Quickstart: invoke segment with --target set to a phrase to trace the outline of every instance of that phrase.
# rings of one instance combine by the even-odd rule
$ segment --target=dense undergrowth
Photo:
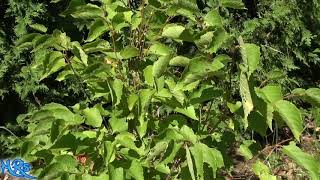
[[[32,174],[41,179],[208,179],[258,178],[263,179],[290,178],[297,179],[307,178],[320,179],[319,161],[320,103],[320,0],[245,0],[136,0],[73,0],[31,1],[6,0],[0,2],[0,127],[0,159],[20,157],[34,165]]]

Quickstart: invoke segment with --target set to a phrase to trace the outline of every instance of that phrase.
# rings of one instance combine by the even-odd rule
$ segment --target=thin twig
[[[0,129],[2,129],[8,132],[12,135],[17,139],[23,142],[25,142],[17,136],[10,130],[3,126],[0,126]]]

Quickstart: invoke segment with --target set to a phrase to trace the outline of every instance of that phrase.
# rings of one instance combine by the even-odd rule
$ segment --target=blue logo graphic
[[[28,163],[27,163],[20,159],[16,159],[12,161],[10,160],[5,160],[7,161],[0,160],[1,173],[4,175],[5,173],[6,172],[12,176],[20,178],[35,179],[37,178],[28,174],[28,173],[31,169],[31,165]]]

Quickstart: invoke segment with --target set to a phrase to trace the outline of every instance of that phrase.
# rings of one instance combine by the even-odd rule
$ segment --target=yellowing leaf
[[[250,90],[249,83],[247,77],[244,72],[241,72],[240,75],[240,94],[242,99],[242,103],[244,111],[244,124],[246,129],[248,126],[248,119],[247,121],[248,116],[253,109],[253,103]]]

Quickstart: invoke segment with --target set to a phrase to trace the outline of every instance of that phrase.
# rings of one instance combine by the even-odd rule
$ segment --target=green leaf
[[[211,42],[210,46],[208,50],[205,51],[208,53],[217,53],[217,51],[223,47],[223,46],[227,41],[230,37],[228,33],[222,28],[218,28],[213,34],[213,38]]]
[[[139,98],[139,96],[135,94],[131,94],[128,98],[128,107],[131,112],[134,107]]]
[[[249,127],[256,132],[257,132],[262,136],[266,136],[266,131],[268,127],[266,120],[266,116],[265,118],[260,112],[254,111],[249,114],[248,119]]]
[[[203,154],[204,154],[202,150],[201,146],[197,145],[193,145],[195,146],[190,147],[190,150],[194,160],[197,172],[197,179],[203,179],[203,173],[204,175],[203,167],[204,159]]]
[[[201,143],[197,143],[192,147],[190,149],[192,153],[196,164],[197,170],[197,179],[203,179],[205,178],[203,174],[203,164],[204,162],[208,164],[212,169],[213,177],[216,178],[216,173],[217,169],[223,167],[224,165],[222,154],[217,150],[213,148],[209,148],[206,144]]]
[[[167,24],[163,29],[162,35],[163,37],[167,37],[169,38],[182,40],[190,42],[194,41],[193,40],[193,35],[183,26],[175,24]]]
[[[194,144],[196,144],[198,137],[196,136],[191,128],[185,125],[184,124],[180,130],[181,135],[183,135],[184,139],[193,143]]]
[[[25,158],[30,155],[31,152],[35,146],[35,143],[31,141],[27,141],[22,144],[20,152],[20,156],[23,158]]]
[[[63,170],[66,171],[70,171],[68,172],[76,170],[76,168],[78,164],[76,160],[73,156],[66,154],[65,155],[61,155],[57,156],[54,158],[56,162],[64,162],[62,163],[63,165]]]
[[[320,107],[320,89],[318,88],[310,88],[305,91],[305,96],[306,100],[312,104],[313,105],[317,107]]]
[[[196,115],[195,110],[193,106],[187,106],[189,107],[181,108],[179,107],[175,108],[175,111],[179,113],[183,114],[192,119],[197,120],[198,120],[197,116]]]
[[[46,55],[45,61],[43,62],[44,70],[43,76],[42,76],[40,80],[42,80],[46,78],[50,75],[58,71],[63,68],[66,64],[62,53],[57,51],[53,51]]]
[[[275,111],[277,111],[283,120],[288,126],[291,130],[294,136],[298,141],[300,140],[300,136],[303,130],[303,122],[301,114],[299,110],[295,105],[288,101],[284,100],[278,100],[274,105]]]
[[[85,115],[86,119],[85,123],[88,125],[95,127],[100,127],[102,123],[103,120],[98,109],[94,107],[92,108],[87,108],[83,110],[83,114]]]
[[[153,71],[153,67],[154,66],[150,65],[148,66],[143,70],[144,76],[145,81],[147,85],[152,86],[153,86],[154,82]]]
[[[247,120],[248,116],[253,109],[253,103],[250,90],[248,79],[244,72],[241,72],[240,75],[240,85],[239,83],[240,89],[240,94],[242,99],[242,103],[244,111],[244,123],[246,129],[248,126],[248,122]]]
[[[260,47],[254,44],[244,43],[245,44],[240,43],[241,48],[241,52],[242,58],[247,69],[246,71],[248,75],[248,78],[250,78],[251,74],[256,70],[259,64],[260,60]]]
[[[246,160],[249,160],[254,157],[253,156],[257,154],[260,149],[260,148],[255,141],[251,140],[246,140],[243,142],[244,143],[240,145],[239,149],[239,153],[243,156],[244,156]]]
[[[143,155],[144,153],[145,152],[141,149],[137,147],[136,146],[134,142],[136,140],[134,136],[131,133],[127,132],[123,132],[119,134],[115,137],[116,142],[125,147],[131,149],[135,151],[140,155]]]
[[[281,87],[278,85],[267,85],[267,86],[261,89],[255,88],[256,94],[266,102],[270,103],[274,103],[275,102],[283,99],[283,96],[281,91]]]
[[[91,19],[95,18],[104,17],[104,13],[103,10],[96,5],[92,4],[89,3],[89,4],[77,6],[73,8],[71,13],[70,14],[72,17],[82,19]]]
[[[115,132],[120,132],[127,131],[128,129],[128,123],[126,119],[127,118],[118,118],[114,115],[115,116],[112,116],[109,120],[110,125],[114,133]]]
[[[57,119],[57,120],[52,122],[51,132],[50,137],[51,142],[53,143],[60,135],[64,129],[65,125],[65,121],[61,119]]]
[[[180,25],[174,24],[170,24],[166,25],[163,29],[162,36],[171,38],[175,39],[179,39],[180,35],[182,34],[185,29],[185,27]]]
[[[172,150],[168,156],[164,158],[164,160],[160,163],[166,164],[170,163],[174,161],[174,159],[179,151],[183,144],[183,142],[177,143],[179,142],[171,141],[172,147],[173,145]],[[168,149],[167,152],[169,151]]]
[[[131,163],[131,165],[129,169],[129,172],[131,176],[137,180],[144,180],[144,175],[143,168],[140,163],[141,162],[136,161],[138,160],[133,160]]]
[[[169,63],[170,66],[180,66],[184,67],[188,66],[188,65],[190,61],[190,59],[186,57],[182,56],[177,56],[173,58],[172,58]]]
[[[290,144],[286,146],[283,147],[283,152],[296,162],[298,165],[304,168],[308,171],[311,178],[311,179],[316,180],[318,180],[320,176],[320,168],[319,170],[320,165],[319,160],[308,154],[304,152],[299,148],[296,146],[294,142],[290,142]]]
[[[163,44],[157,43],[155,44],[153,44],[149,49],[148,53],[150,54],[154,54],[162,56],[166,56],[171,54],[172,52],[172,50],[170,48]]]
[[[245,7],[242,1],[240,0],[220,0],[220,2],[223,7],[237,9],[245,9]]]
[[[140,124],[138,128],[137,128],[139,133],[141,137],[145,135],[147,128],[148,121],[145,121],[145,114],[147,111],[147,109],[152,98],[155,92],[156,91],[148,89],[144,89],[140,91],[139,98],[139,105],[140,103],[139,110],[140,108],[139,117],[139,124]]]
[[[59,162],[55,162],[57,163],[53,163],[45,167],[38,177],[36,178],[43,179],[55,179],[59,177],[61,177],[61,173],[63,172],[64,166],[63,168],[63,163]]]
[[[72,42],[73,47],[72,51],[78,59],[80,59],[83,63],[84,64],[87,66],[88,64],[88,56],[84,51],[79,43],[80,42],[74,41],[76,42]]]
[[[187,146],[185,147],[186,151],[186,155],[188,167],[192,180],[196,180],[195,178],[194,167],[193,169],[193,164],[190,152],[188,147]]]
[[[110,175],[111,173],[110,178],[112,180],[125,180],[124,173],[124,169],[121,167],[117,167],[119,168],[113,168],[111,169],[110,167]]]
[[[202,86],[197,90],[193,91],[191,95],[189,97],[191,105],[192,104],[203,103],[203,102],[212,100],[223,95],[223,91],[220,89],[213,88],[212,86],[208,86],[204,85],[206,86]]]
[[[160,163],[156,165],[155,168],[156,170],[162,173],[166,174],[170,174],[170,169],[167,165]]]
[[[150,162],[151,161],[159,155],[165,151],[166,151],[166,150],[168,147],[168,142],[166,141],[161,141],[157,143],[150,151],[148,155],[147,160]]]
[[[262,180],[275,180],[277,179],[276,176],[271,175],[270,172],[269,168],[264,164],[260,161],[256,161],[253,165],[252,168],[254,173]]]
[[[215,71],[216,72],[224,67],[224,64],[219,61],[214,60],[212,63],[209,62],[204,59],[200,58],[195,58],[197,59],[192,59],[189,64],[188,69],[183,73],[182,78],[183,83],[187,84],[200,80],[204,79],[205,77],[209,77],[215,75]]]
[[[210,11],[209,11],[204,18],[204,22],[205,22],[207,26],[217,27],[221,27],[223,26],[222,22],[218,9],[214,9]]]
[[[241,106],[242,108],[242,103],[239,101],[238,100],[235,104],[231,103],[228,102],[227,105],[230,111],[233,113],[238,112],[236,111],[240,110]]]
[[[171,56],[162,56],[154,63],[153,68],[153,76],[156,78],[160,77],[166,70],[168,65],[171,58]]]
[[[122,97],[123,91],[123,82],[121,80],[117,79],[115,79],[112,84],[112,88],[114,92],[116,101],[116,102],[113,104],[117,106],[118,104],[119,106]]]
[[[106,163],[110,163],[113,162],[114,158],[115,160],[115,155],[116,149],[115,151],[115,146],[112,142],[108,141],[105,141],[104,144],[103,148],[104,152],[104,158],[106,162]]]
[[[88,37],[86,41],[86,42],[90,42],[94,40],[109,30],[110,28],[105,20],[101,18],[99,18],[94,21],[94,22],[90,27]]]
[[[33,24],[29,25],[31,28],[44,33],[47,32],[47,29],[44,25],[40,24]]]
[[[111,46],[109,42],[101,39],[98,39],[94,41],[86,44],[84,46],[83,44],[83,49],[87,54],[97,52],[105,52],[109,50],[111,50]]]
[[[27,46],[32,46],[32,41],[38,37],[41,37],[41,34],[37,33],[32,33],[24,35],[18,39],[15,43],[18,48],[29,47]]]
[[[314,119],[314,121],[317,127],[320,127],[320,108],[316,108],[312,109],[312,116]]]
[[[125,47],[120,53],[120,54],[123,58],[124,59],[129,59],[133,57],[137,57],[139,55],[139,51],[138,49],[134,47],[128,46],[129,47]]]

